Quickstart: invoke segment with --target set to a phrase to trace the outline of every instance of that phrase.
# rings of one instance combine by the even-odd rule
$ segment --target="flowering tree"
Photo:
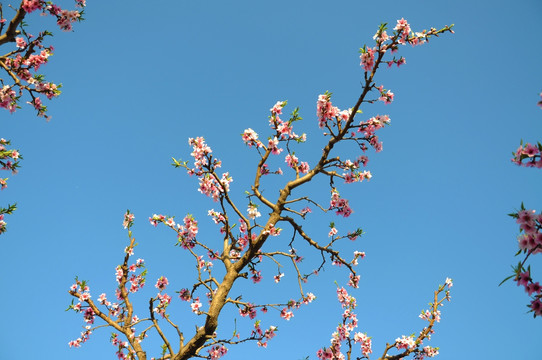
[[[17,8],[10,5],[6,10],[0,2],[0,46],[8,47],[5,54],[0,56],[0,66],[3,75],[0,75],[0,107],[15,113],[24,97],[28,99],[27,103],[35,109],[38,116],[50,119],[47,114],[47,108],[42,102],[41,95],[50,100],[60,94],[61,85],[46,81],[45,75],[37,73],[41,66],[48,62],[48,58],[53,54],[53,46],[44,45],[45,40],[54,34],[46,30],[40,31],[37,36],[31,34],[29,27],[24,21],[25,16],[40,9],[42,15],[50,15],[56,18],[57,24],[63,31],[71,31],[73,22],[81,21],[86,0],[75,0],[76,10],[67,10],[62,8],[50,1],[36,0],[22,0]],[[10,141],[0,137],[0,161],[1,169],[16,173],[21,157],[18,150],[9,148]],[[16,205],[8,205],[7,208],[0,207],[0,235],[6,230],[5,214],[10,214],[16,209]],[[2,190],[7,187],[7,178],[0,178],[0,186]]]
[[[173,165],[199,178],[199,192],[211,198],[217,205],[207,213],[218,227],[221,246],[199,239],[199,222],[190,213],[177,222],[173,216],[155,214],[148,219],[153,226],[166,226],[176,235],[176,244],[184,250],[184,256],[192,259],[196,268],[194,277],[185,287],[176,291],[180,300],[189,303],[191,312],[199,316],[195,331],[178,323],[167,309],[174,300],[168,291],[169,279],[163,275],[153,284],[157,291],[142,308],[137,308],[138,300],[133,296],[145,286],[147,274],[143,258],[133,259],[136,243],[131,230],[135,217],[130,211],[125,212],[123,224],[128,234],[128,243],[124,250],[124,260],[116,268],[116,287],[114,297],[103,293],[93,298],[87,281],[77,279],[68,292],[73,298],[69,309],[82,314],[86,324],[80,337],[70,342],[69,346],[80,347],[97,327],[112,327],[111,341],[120,359],[147,359],[144,340],[151,332],[161,339],[161,354],[156,359],[218,358],[227,353],[227,346],[252,341],[263,347],[274,337],[278,327],[264,324],[258,318],[258,310],[262,313],[273,311],[286,320],[292,319],[296,309],[313,301],[316,296],[304,290],[304,284],[321,270],[328,261],[347,270],[349,287],[358,288],[360,277],[354,268],[366,254],[359,251],[349,254],[340,251],[341,241],[354,241],[363,234],[362,230],[340,231],[332,221],[327,238],[313,233],[303,227],[303,221],[315,211],[347,217],[353,213],[348,200],[341,196],[336,182],[353,183],[371,179],[371,173],[366,169],[369,147],[380,153],[383,147],[376,132],[391,122],[387,115],[378,115],[356,121],[362,105],[381,101],[388,104],[394,100],[394,93],[375,82],[376,71],[381,67],[406,64],[405,58],[389,55],[398,51],[400,45],[419,45],[440,34],[453,31],[451,26],[414,33],[405,19],[400,19],[389,35],[385,24],[380,26],[374,37],[374,47],[363,46],[360,50],[361,65],[364,71],[361,93],[356,103],[349,109],[341,110],[332,104],[332,94],[327,92],[318,97],[316,115],[326,141],[319,158],[312,165],[295,155],[295,149],[307,140],[306,134],[297,134],[292,127],[302,119],[296,107],[287,120],[283,112],[287,101],[278,101],[270,110],[269,123],[270,133],[265,141],[250,127],[243,132],[242,139],[247,146],[258,153],[251,188],[245,192],[247,201],[236,201],[231,188],[233,179],[229,172],[220,172],[221,163],[203,138],[189,138],[193,161],[173,160]],[[355,313],[356,301],[342,286],[336,292],[345,311],[330,346],[320,349],[316,354],[319,359],[351,359],[354,344],[360,345],[361,355],[356,358],[369,358],[372,351],[370,336],[353,330],[358,326]],[[437,349],[422,344],[433,332],[434,323],[440,320],[439,308],[449,297],[450,278],[438,288],[429,309],[422,311],[420,318],[429,322],[417,335],[403,336],[386,345],[382,359],[399,359],[412,355],[416,360],[437,355]],[[297,279],[299,290],[297,298],[274,303],[245,300],[234,286],[240,279],[250,279],[255,285],[261,281],[264,261],[278,266],[273,280],[278,283],[286,273],[282,270],[287,263]],[[218,327],[218,316],[227,308],[236,308],[240,316],[255,320],[248,329],[227,332]],[[329,180],[330,199],[325,202],[303,191],[304,186],[318,177]],[[276,198],[264,193],[264,184],[270,176],[285,178]],[[321,260],[315,268],[305,268],[300,248],[320,254]],[[292,240],[283,248],[271,239],[288,232]],[[338,144],[353,144],[350,156],[338,150]],[[277,162],[284,161],[289,168],[283,173]],[[176,338],[166,335],[171,329]]]
[[[529,312],[533,312],[534,317],[542,315],[542,287],[539,282],[536,282],[532,279],[530,265],[526,267],[527,261],[531,255],[542,253],[542,211],[537,214],[535,210],[526,210],[522,202],[520,211],[508,215],[515,218],[520,227],[520,233],[518,240],[519,250],[515,255],[523,254],[524,258],[513,268],[514,274],[504,280],[501,284],[507,280],[512,278],[516,281],[518,286],[522,285],[530,297]],[[542,168],[542,145],[539,141],[538,144],[522,143],[513,155],[512,162],[519,166],[535,168]],[[542,108],[542,93],[540,93],[541,100],[536,104]]]

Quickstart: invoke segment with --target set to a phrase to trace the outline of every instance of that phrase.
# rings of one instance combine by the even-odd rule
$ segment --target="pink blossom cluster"
[[[525,289],[529,296],[532,296],[531,301],[529,307],[533,313],[534,316],[542,316],[542,287],[539,282],[534,282],[530,274],[529,270],[525,272],[520,272],[516,277],[516,281],[518,286],[522,285]]]
[[[521,144],[514,154],[514,157],[512,158],[512,162],[520,166],[531,167],[542,168],[542,143],[535,144],[526,143],[525,145]]]
[[[264,230],[263,229],[262,234],[266,235],[275,236],[279,236],[282,230],[281,228],[275,227],[273,224],[266,226]]]
[[[17,169],[19,165],[19,160],[22,158],[18,150],[12,149],[8,149],[6,146],[10,145],[10,141],[2,138],[0,138],[0,170],[5,170],[10,171],[14,174],[17,173]],[[9,205],[8,208],[0,207],[0,234],[6,231],[6,223],[4,220],[4,214],[11,214],[15,209],[15,205]],[[7,187],[7,182],[8,178],[0,178],[0,189],[3,190]]]
[[[298,171],[302,173],[308,173],[308,172],[310,168],[308,163],[306,162],[302,162],[300,163],[297,157],[293,154],[289,154],[285,156],[285,161],[290,168],[296,169],[296,171]]]
[[[361,163],[364,167],[368,162],[368,156],[363,155],[353,162],[350,160],[346,160],[339,164],[338,167],[350,171],[342,174],[346,184],[347,183],[360,182],[365,179],[369,180],[373,177],[370,171],[359,171],[360,165]]]
[[[128,211],[127,211],[124,216],[124,220],[122,226],[123,224],[124,229],[126,229],[132,226],[135,216]]]
[[[519,246],[522,251],[534,254],[538,253],[542,253],[542,212],[537,215],[535,210],[529,210],[523,209],[517,213],[517,218],[516,222],[519,224],[522,234],[518,238]]]
[[[247,315],[250,319],[254,319],[256,317],[257,313],[255,306],[249,302],[239,309],[239,313],[242,317],[246,317]]]
[[[378,115],[365,121],[362,121],[359,123],[357,132],[363,134],[366,139],[368,139],[370,145],[374,148],[377,153],[383,150],[382,142],[380,142],[378,137],[375,133],[380,129],[382,129],[385,125],[389,125],[391,121],[388,115]],[[365,148],[362,149],[365,151]]]
[[[394,97],[394,94],[389,90],[384,89],[383,85],[382,85],[378,87],[377,88],[380,93],[380,95],[379,100],[384,102],[385,104],[389,104],[393,101]]]
[[[135,357],[135,353],[130,349],[129,344],[128,342],[124,342],[120,339],[118,334],[117,333],[113,333],[110,339],[112,345],[118,347],[118,349],[116,353],[118,359],[121,360],[125,360],[132,359]],[[126,354],[125,351],[128,352],[129,355]]]
[[[59,14],[57,14],[58,19],[57,20],[57,25],[64,31],[71,31],[72,29],[72,24],[77,21],[80,17],[81,15],[79,11],[75,10],[70,11],[66,10],[61,10]]]
[[[345,288],[341,287],[337,289],[337,297],[339,302],[344,310],[342,317],[342,322],[338,325],[336,330],[332,335],[330,348],[322,348],[317,351],[317,357],[322,360],[326,359],[339,360],[345,359],[345,356],[342,352],[342,343],[346,341],[350,346],[352,333],[358,326],[358,320],[354,311],[357,305],[356,300],[353,296],[349,295]],[[359,344],[363,357],[368,357],[371,352],[372,354],[371,343],[371,338],[364,334],[359,332],[353,333],[353,342]]]
[[[277,327],[273,326],[270,326],[269,328],[264,331],[261,329],[259,320],[257,320],[254,325],[254,330],[252,330],[251,337],[261,339],[257,341],[258,346],[266,348],[267,346],[268,340],[269,340],[276,336],[275,331],[277,331]]]
[[[246,129],[242,135],[242,138],[245,143],[246,144],[250,147],[254,146],[257,147],[263,147],[263,143],[259,140],[258,139],[258,135],[255,131],[250,128]]]
[[[522,209],[516,213],[510,214],[510,216],[514,217],[519,225],[521,234],[518,237],[518,244],[521,252],[525,254],[525,258],[515,269],[515,274],[513,276],[518,286],[523,286],[525,290],[531,298],[529,307],[535,316],[542,316],[542,287],[539,282],[535,282],[532,278],[530,268],[525,269],[524,264],[529,256],[542,253],[542,212],[537,214],[535,210],[529,210],[524,208],[522,203]]]
[[[293,123],[296,119],[295,115],[290,121],[284,121],[278,116],[282,114],[282,108],[287,105],[287,101],[278,101],[270,110],[271,114],[269,118],[269,124],[271,128],[277,132],[276,136],[282,140],[294,140],[300,142],[306,141],[306,134],[298,135],[293,131]],[[273,143],[269,142],[269,147],[272,153],[280,153],[280,150],[276,146],[278,139],[276,144],[274,139]]]
[[[213,198],[216,202],[225,192],[229,191],[229,186],[233,179],[226,171],[218,180],[215,170],[221,166],[221,161],[212,157],[212,149],[205,143],[204,137],[198,137],[196,138],[189,138],[189,145],[193,146],[193,151],[191,155],[194,159],[194,168],[189,168],[184,165],[187,169],[188,174],[192,175],[195,174],[199,179],[199,192]]]
[[[343,121],[347,121],[351,115],[351,110],[344,110],[342,111],[338,108],[333,106],[331,100],[331,93],[326,92],[325,94],[319,95],[317,102],[317,110],[318,124],[320,128],[328,125],[328,121],[333,121],[334,118],[338,122]]]
[[[361,351],[363,356],[368,357],[371,352],[372,354],[371,343],[371,338],[369,337],[365,334],[357,332],[354,336],[354,342],[359,343],[361,347]]]
[[[280,317],[288,321],[292,318],[294,317],[294,315],[293,311],[299,309],[301,305],[306,305],[312,302],[316,297],[311,293],[309,293],[299,301],[291,300],[287,303],[286,307],[283,308],[280,313]]]
[[[170,303],[171,302],[171,298],[172,297],[167,294],[158,293],[155,299],[159,301],[158,305],[154,308],[153,309],[154,312],[162,316],[163,317],[165,317],[166,313],[166,309]]]
[[[410,26],[407,21],[403,18],[399,20],[397,20],[397,24],[394,28],[395,32],[396,30],[399,35],[400,33],[399,43],[404,45],[408,38],[411,31]]]
[[[200,302],[199,297],[197,297],[192,301],[191,306],[192,312],[199,314],[200,312],[201,306],[202,308],[202,303]]]
[[[393,35],[388,35],[385,25],[381,26],[373,38],[376,42],[376,46],[371,48],[366,46],[360,49],[360,64],[366,72],[372,72],[375,65],[375,56],[381,56],[389,50],[393,52],[397,50],[398,44],[403,45],[409,43],[414,46],[426,43],[428,34],[426,30],[419,32],[412,33],[410,26],[406,20],[403,18],[397,21]],[[387,62],[389,67],[390,66],[395,63],[399,66],[406,63],[405,57],[401,57],[397,60],[395,59]]]
[[[405,349],[412,350],[416,347],[416,343],[414,339],[414,335],[407,336],[403,335],[401,338],[397,338],[395,341],[396,348],[400,350],[401,349]]]
[[[262,279],[261,270],[256,270],[255,268],[251,268],[250,271],[252,275],[251,276],[252,281],[256,284],[257,283],[261,282]]]
[[[195,246],[196,236],[199,230],[198,226],[198,222],[196,221],[192,215],[189,214],[183,218],[183,225],[178,224],[177,226],[178,238],[183,248],[192,248]]]
[[[249,218],[254,220],[256,217],[260,217],[261,215],[261,214],[258,210],[258,205],[251,202],[248,205],[247,211],[248,213]]]
[[[155,287],[161,291],[165,290],[165,289],[169,283],[168,279],[166,277],[162,276],[156,281]]]
[[[81,346],[81,344],[86,342],[89,338],[92,333],[90,324],[89,326],[88,324],[86,327],[85,325],[85,331],[81,332],[81,336],[75,340],[73,340],[69,342],[69,347],[73,347],[77,348]]]
[[[360,49],[361,53],[360,58],[360,65],[365,69],[363,70],[371,72],[373,68],[375,63],[375,52],[377,52],[377,48],[369,48],[363,47],[365,48]],[[378,42],[384,41],[381,37],[380,39],[379,37]],[[386,40],[387,38],[387,33],[386,35]]]
[[[222,345],[214,345],[208,350],[209,356],[211,360],[215,360],[218,359],[226,354],[228,350],[227,349],[227,348]]]
[[[0,107],[9,110],[10,112],[14,112],[16,110],[17,106],[17,100],[16,93],[12,88],[12,87],[8,85],[4,85],[0,90]]]
[[[176,224],[173,218],[162,215],[153,214],[153,216],[149,217],[149,221],[151,225],[156,226],[160,223],[163,223],[177,232],[178,236],[178,240],[182,247],[186,249],[193,248],[196,244],[196,236],[199,230],[198,223],[191,214],[187,214],[183,219],[183,225],[179,224]]]
[[[21,7],[26,13],[30,13],[36,10],[45,10],[42,14],[46,14],[46,10],[50,14],[57,17],[57,24],[62,30],[67,31],[71,31],[73,23],[80,20],[81,16],[81,12],[79,10],[75,10],[69,11],[70,10],[61,9],[58,5],[48,2],[41,0],[23,0]],[[76,6],[83,9],[86,5],[86,0],[76,0]]]
[[[347,217],[351,215],[353,211],[350,207],[349,205],[349,201],[345,199],[341,198],[339,193],[334,187],[331,192],[331,197],[329,210],[336,210],[336,214],[338,215],[342,215],[343,217]]]
[[[268,148],[272,154],[276,155],[280,154],[283,150],[283,149],[278,147],[279,141],[277,137],[275,136],[271,139],[269,139],[268,144]]]

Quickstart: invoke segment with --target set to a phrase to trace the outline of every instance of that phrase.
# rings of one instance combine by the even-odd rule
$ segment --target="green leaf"
[[[504,279],[499,285],[500,286],[505,282],[512,278],[516,276],[516,274],[514,274]]]

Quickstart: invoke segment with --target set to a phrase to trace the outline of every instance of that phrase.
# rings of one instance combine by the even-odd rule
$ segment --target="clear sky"
[[[527,295],[512,282],[498,287],[516,261],[518,226],[508,215],[524,201],[527,208],[542,209],[541,171],[516,167],[509,161],[520,140],[542,140],[542,110],[536,106],[542,86],[540,31],[542,4],[539,0],[501,1],[319,1],[88,1],[84,23],[76,24],[74,33],[59,33],[51,20],[33,14],[27,21],[44,21],[56,35],[50,42],[57,50],[43,70],[51,81],[64,83],[62,97],[46,103],[53,118],[48,124],[25,108],[13,114],[0,112],[1,136],[11,140],[24,156],[20,173],[10,179],[9,188],[1,192],[1,205],[17,201],[19,209],[8,220],[8,232],[0,237],[2,327],[0,331],[0,359],[115,359],[109,330],[99,329],[81,349],[69,349],[67,343],[80,335],[82,316],[65,310],[71,300],[67,292],[75,276],[89,280],[93,296],[115,291],[114,269],[122,260],[127,235],[120,224],[127,207],[135,214],[136,256],[147,260],[149,283],[140,296],[143,300],[155,294],[153,284],[160,275],[169,277],[172,290],[190,285],[194,270],[169,230],[151,227],[146,219],[155,212],[181,217],[190,212],[200,221],[202,235],[211,243],[219,240],[217,229],[205,213],[217,205],[197,192],[197,180],[170,166],[172,156],[189,160],[188,137],[204,136],[234,180],[231,187],[241,204],[258,156],[243,145],[240,135],[249,126],[267,138],[269,109],[279,100],[288,100],[287,113],[299,106],[303,120],[296,129],[309,135],[307,143],[298,151],[309,159],[319,154],[323,142],[315,115],[317,95],[332,91],[334,104],[342,109],[353,106],[360,93],[361,72],[358,49],[371,40],[380,23],[406,18],[415,31],[455,23],[455,35],[447,34],[423,46],[400,48],[407,65],[379,71],[376,82],[395,92],[394,104],[365,106],[363,115],[390,114],[392,125],[380,134],[385,151],[370,156],[371,181],[341,187],[341,195],[349,199],[355,212],[345,223],[336,218],[339,229],[360,226],[367,232],[354,246],[368,255],[357,268],[362,276],[359,290],[352,292],[358,299],[359,330],[373,337],[373,352],[379,355],[386,343],[418,331],[425,325],[417,316],[432,298],[432,291],[447,277],[453,278],[452,303],[447,303],[430,345],[441,347],[439,359],[541,359],[542,320],[526,313]],[[230,347],[229,359],[301,359],[328,345],[341,313],[333,281],[343,281],[345,272],[330,268],[306,286],[319,297],[313,304],[297,311],[290,322],[275,316],[266,320],[280,329],[266,350],[252,344]],[[292,283],[273,284],[272,273],[264,274],[264,281],[256,286],[246,280],[247,296],[296,296]],[[176,299],[170,308],[189,334],[195,324],[186,304]],[[328,218],[313,217],[303,227],[325,237]],[[312,193],[328,195],[327,185],[309,186]],[[534,274],[542,278],[542,264],[539,258],[533,263]],[[240,329],[251,326],[249,319],[238,320]],[[159,351],[147,348],[151,357]]]

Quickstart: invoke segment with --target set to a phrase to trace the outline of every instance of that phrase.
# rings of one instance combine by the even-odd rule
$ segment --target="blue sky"
[[[170,166],[172,156],[189,160],[188,137],[204,136],[234,180],[231,187],[242,205],[258,155],[244,146],[239,135],[249,126],[266,139],[268,110],[279,100],[288,100],[287,113],[299,106],[303,119],[296,130],[308,133],[308,142],[297,151],[308,159],[318,156],[323,142],[315,115],[317,96],[328,90],[334,93],[333,104],[342,109],[351,107],[360,94],[362,77],[358,49],[371,40],[380,23],[406,18],[415,31],[455,23],[455,35],[446,34],[424,46],[400,48],[407,65],[380,71],[376,81],[396,93],[393,105],[366,105],[363,115],[389,114],[393,125],[381,132],[385,151],[370,156],[371,181],[340,187],[341,195],[349,199],[355,212],[347,221],[322,216],[309,219],[303,227],[327,237],[326,224],[334,219],[340,229],[361,226],[367,234],[344,249],[366,251],[367,257],[358,268],[362,278],[357,292],[359,329],[372,337],[375,356],[397,337],[417,332],[425,325],[417,316],[431,299],[433,289],[447,277],[453,277],[452,302],[446,304],[431,345],[441,347],[439,359],[539,359],[542,322],[526,313],[527,295],[512,283],[497,287],[516,261],[518,225],[506,215],[521,205],[541,209],[540,171],[516,167],[509,161],[520,140],[542,140],[542,111],[536,106],[542,86],[540,31],[542,4],[538,1],[385,2],[345,1],[333,3],[316,0],[291,2],[281,0],[272,2],[239,1],[119,2],[89,1],[84,21],[70,34],[54,32],[55,54],[43,69],[49,80],[63,83],[62,96],[46,104],[53,118],[48,124],[27,109],[1,113],[2,132],[24,156],[21,169],[2,193],[2,205],[17,201],[19,209],[8,220],[8,232],[1,237],[0,308],[4,309],[0,354],[1,359],[46,358],[83,360],[115,357],[108,330],[99,329],[81,349],[68,349],[67,342],[80,336],[82,316],[64,311],[71,300],[67,292],[75,276],[89,280],[94,297],[115,291],[114,268],[121,262],[127,237],[120,223],[127,207],[135,214],[136,256],[146,258],[149,284],[140,297],[154,296],[152,285],[161,274],[169,277],[172,291],[188,286],[194,270],[168,230],[150,227],[146,219],[155,212],[179,217],[191,212],[201,223],[201,236],[216,242],[218,232],[206,212],[217,205],[197,192],[197,180]],[[345,273],[330,267],[306,286],[319,297],[287,322],[275,316],[265,320],[279,327],[278,335],[265,350],[251,344],[231,348],[227,358],[300,359],[327,345],[342,312],[335,296],[335,280],[341,282]],[[276,286],[264,272],[264,281],[256,287],[248,281],[238,288],[247,296],[295,296],[295,285],[286,281]],[[190,334],[195,323],[185,303],[177,301],[169,307]],[[307,186],[311,194],[329,196],[325,182]],[[34,14],[28,21],[45,21],[52,30],[55,24]],[[533,270],[541,279],[540,259],[535,259]],[[240,318],[239,327],[250,327],[252,322]],[[223,326],[232,326],[226,314]],[[159,350],[147,348],[152,357]],[[279,244],[288,242],[288,233]]]

